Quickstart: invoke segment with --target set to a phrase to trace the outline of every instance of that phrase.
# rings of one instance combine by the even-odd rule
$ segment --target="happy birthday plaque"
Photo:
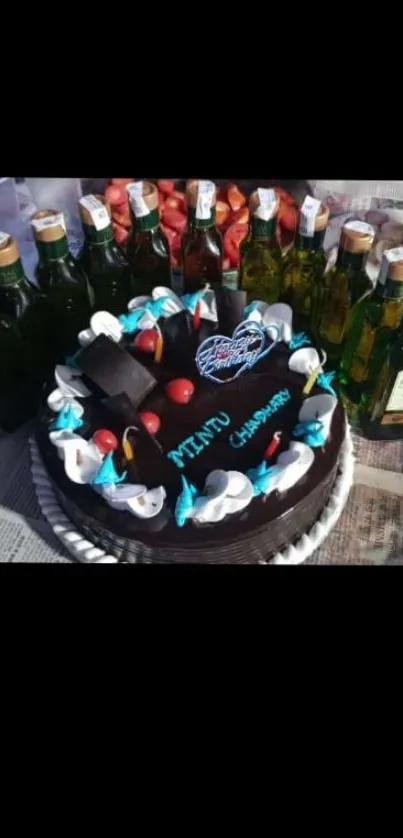
[[[227,383],[234,380],[246,371],[249,370],[270,353],[280,340],[280,330],[275,324],[271,325],[270,332],[276,331],[276,339],[271,341],[263,329],[253,321],[242,321],[234,331],[232,337],[221,335],[214,335],[206,339],[199,347],[196,354],[196,363],[199,373],[213,382],[218,384]]]

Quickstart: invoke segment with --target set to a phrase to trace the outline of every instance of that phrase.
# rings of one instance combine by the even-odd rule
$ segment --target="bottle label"
[[[275,214],[277,207],[277,200],[275,191],[273,189],[259,188],[258,187],[259,205],[254,215],[264,221],[269,221]]]
[[[133,212],[136,218],[141,218],[149,214],[150,211],[143,197],[143,181],[138,181],[137,183],[130,184],[126,187]]]
[[[349,230],[374,237],[375,233],[374,228],[368,223],[357,220],[353,220],[348,222],[344,226],[344,230]]]
[[[198,186],[198,192],[196,208],[196,219],[208,221],[211,217],[211,212],[213,205],[215,194],[215,185],[210,181],[206,181],[200,180]]]
[[[377,282],[382,285],[385,285],[388,276],[390,265],[394,262],[403,261],[403,247],[397,247],[384,251],[383,255],[380,269]]]
[[[310,196],[306,196],[301,208],[299,231],[300,235],[306,237],[313,238],[315,233],[315,228],[316,218],[321,205],[320,201]]]
[[[110,225],[110,219],[106,209],[102,202],[93,195],[88,195],[81,198],[79,202],[89,213],[94,226],[97,231],[101,231]]]
[[[0,232],[0,247],[3,247],[6,243],[10,237],[8,233],[6,233]]]
[[[403,411],[403,371],[400,371],[397,375],[392,391],[385,409],[385,413],[392,411]],[[384,419],[387,417],[383,417],[382,423],[385,424]]]
[[[52,216],[36,219],[32,219],[31,224],[37,232],[43,231],[42,230],[58,226],[62,227],[65,233],[67,233],[66,226],[63,213],[58,213]]]

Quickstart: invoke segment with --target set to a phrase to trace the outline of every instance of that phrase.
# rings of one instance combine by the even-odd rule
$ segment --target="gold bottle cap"
[[[135,215],[141,215],[146,213],[137,213],[136,208],[144,202],[149,213],[150,212],[159,208],[159,197],[157,188],[153,183],[146,181],[139,181],[133,184],[128,184],[126,188],[129,198],[131,204]]]
[[[15,264],[15,262],[19,260],[20,256],[18,246],[16,240],[11,236],[0,233],[0,267],[6,267]]]
[[[31,225],[33,228],[35,238],[40,241],[45,242],[52,242],[57,241],[66,236],[66,232],[63,214],[51,209],[44,209],[36,212],[31,218]],[[42,227],[41,222],[45,222]],[[48,223],[45,221],[48,219]]]
[[[194,209],[197,207],[197,204],[199,192],[199,184],[209,184],[212,192],[211,197],[211,206],[213,207],[216,205],[217,189],[215,185],[212,181],[208,181],[195,179],[192,179],[187,182],[186,187],[186,197],[188,206]]]
[[[394,281],[399,282],[403,282],[403,248],[402,246],[390,249],[383,252],[381,265],[378,277],[378,284],[385,284],[387,278]]]
[[[279,200],[278,193],[273,189],[257,189],[256,191],[252,192],[249,198],[249,207],[251,215],[259,217],[263,219],[264,214],[269,217],[263,220],[268,220],[278,214],[277,213],[279,208]],[[267,211],[265,214],[265,209],[267,206]]]
[[[328,223],[329,215],[329,208],[322,204],[321,205],[315,219],[315,231],[320,232],[326,229]]]
[[[79,202],[79,212],[83,224],[87,226],[95,226],[94,219],[90,209],[97,209],[97,202],[101,203],[105,209],[110,219],[111,219],[111,211],[109,202],[102,194],[98,194],[84,196]],[[85,200],[86,205],[81,202]]]
[[[357,220],[347,222],[342,229],[340,244],[343,249],[351,253],[365,253],[370,251],[374,240],[375,232],[373,227],[368,223]]]

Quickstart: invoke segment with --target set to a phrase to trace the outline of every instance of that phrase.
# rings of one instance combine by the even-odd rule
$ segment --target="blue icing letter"
[[[171,451],[166,454],[167,457],[173,461],[176,466],[180,469],[184,468],[185,464],[184,462],[177,451]]]
[[[207,447],[214,438],[214,433],[208,429],[206,430],[196,431],[194,435],[202,444],[203,442],[203,447]]]
[[[216,418],[220,424],[227,427],[230,423],[230,419],[229,415],[222,411],[220,411]]]
[[[235,432],[229,436],[229,441],[230,445],[234,448],[238,448],[242,447],[246,444],[253,434],[252,435],[244,425],[240,430]]]

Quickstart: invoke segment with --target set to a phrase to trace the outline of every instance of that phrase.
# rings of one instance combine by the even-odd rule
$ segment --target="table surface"
[[[371,442],[354,436],[354,447],[356,460],[354,482],[347,504],[336,526],[322,546],[307,560],[306,564],[403,564],[403,480],[403,441],[391,442]],[[30,471],[30,459],[28,440],[33,427],[29,423],[13,434],[0,436],[0,562],[37,562],[66,563],[74,561],[57,538],[42,514],[37,501]]]

